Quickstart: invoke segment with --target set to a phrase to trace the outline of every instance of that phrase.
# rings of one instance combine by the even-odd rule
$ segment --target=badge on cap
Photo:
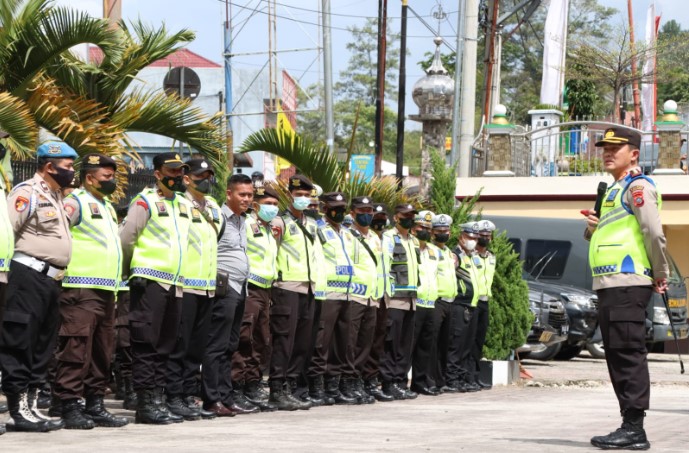
[[[369,199],[367,198],[363,198],[362,201],[363,204],[367,204],[369,203]]]
[[[61,152],[61,147],[58,145],[57,144],[53,144],[48,147],[47,153],[53,155],[62,153]]]
[[[206,163],[205,161],[200,164],[201,168],[205,169],[209,166],[207,162]]]
[[[301,184],[301,180],[297,178],[292,178],[291,183],[292,186],[295,187],[300,187]]]
[[[177,160],[181,160],[180,156],[178,155],[180,154],[175,154],[175,159]]]
[[[615,133],[614,130],[610,129],[605,133],[605,138],[608,138],[615,137]]]
[[[428,222],[431,222],[433,216],[432,215],[430,212],[427,212],[424,217],[424,220]]]
[[[342,195],[340,195],[338,194],[335,199],[337,201],[342,201],[343,199]]]
[[[383,212],[383,207],[379,205],[377,207],[376,205],[375,211],[378,212]]]
[[[99,165],[100,163],[100,156],[95,155],[91,155],[88,159],[88,164],[91,165]]]

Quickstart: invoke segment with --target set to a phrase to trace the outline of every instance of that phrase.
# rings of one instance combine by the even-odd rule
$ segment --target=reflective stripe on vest
[[[416,304],[423,307],[432,308],[438,296],[437,278],[438,260],[438,255],[437,248],[431,244],[427,244],[420,254],[421,260],[419,264],[419,276],[420,284],[417,291],[417,295]]]
[[[321,272],[326,276],[326,292],[346,293],[350,293],[350,285],[352,281],[353,267],[349,257],[354,244],[354,238],[347,229],[341,229],[339,233],[329,224],[327,223],[318,228],[318,237],[320,241],[325,261],[325,265]],[[358,287],[358,292],[361,292],[362,287]],[[365,288],[369,285],[362,285]]]
[[[149,207],[150,216],[145,227],[139,236],[135,245],[131,265],[130,277],[141,277],[167,284],[184,286],[183,263],[188,247],[191,205],[181,194],[176,194],[172,200],[159,196],[156,190],[149,188],[140,193],[131,202],[136,203],[139,198],[143,199]]]
[[[0,190],[0,272],[4,272],[9,271],[10,263],[11,259],[14,254],[14,238],[13,229],[9,219],[6,200],[6,195],[4,190]]]
[[[436,246],[438,251],[439,256],[437,277],[438,297],[448,301],[453,301],[458,293],[458,289],[457,280],[455,274],[455,269],[453,255],[448,247],[441,248]]]
[[[311,282],[315,282],[318,274],[316,263],[316,245],[303,232],[301,228],[290,214],[286,214],[282,216],[285,227],[280,245],[279,244],[277,255],[277,262],[278,278],[283,281]],[[317,227],[315,221],[307,216],[303,217],[305,223],[304,227],[316,242]]]
[[[390,266],[389,273],[394,280],[393,297],[411,297],[415,298],[418,286],[418,263],[416,253],[416,239],[411,236],[406,240],[402,239],[397,230],[395,229],[387,231],[383,234],[388,245],[385,251],[390,257]]]
[[[273,281],[277,279],[277,269],[276,265],[277,253],[277,243],[270,228],[267,228],[251,215],[246,217],[247,245],[247,253],[250,271],[248,278],[249,282],[263,288],[271,288]]]
[[[483,296],[488,298],[492,297],[492,287],[496,266],[496,260],[494,255],[489,252],[489,255],[485,257],[477,255],[481,261],[481,268],[479,274],[481,281],[479,297]]]
[[[189,289],[211,291],[215,290],[216,283],[218,240],[217,233],[220,229],[220,209],[215,200],[206,196],[205,212],[200,212],[200,205],[188,199],[191,206],[191,222],[189,228],[189,238],[181,273],[184,277],[184,288]],[[215,227],[208,220],[215,222]]]
[[[68,288],[90,288],[114,291],[118,291],[121,280],[122,257],[121,244],[118,232],[116,213],[108,200],[100,201],[81,187],[73,192],[68,196],[78,201],[80,208],[80,216],[79,223],[71,227],[72,243],[72,256],[61,285]]]
[[[362,299],[368,299],[372,297],[376,299],[382,297],[384,288],[378,286],[384,283],[379,276],[382,272],[383,267],[382,265],[381,244],[380,240],[376,234],[370,231],[367,236],[363,236],[358,230],[352,229],[351,233],[354,238],[353,244],[352,263],[354,270],[350,291],[353,296]],[[365,241],[376,259],[375,261],[369,252],[361,241]]]

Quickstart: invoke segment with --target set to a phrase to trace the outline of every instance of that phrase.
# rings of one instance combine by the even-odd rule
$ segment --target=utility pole
[[[378,47],[377,80],[376,113],[375,117],[376,121],[375,130],[375,176],[381,176],[384,129],[384,107],[385,85],[386,49],[386,35],[387,13],[387,0],[378,0],[379,7],[378,16]],[[406,50],[402,48],[402,53]]]
[[[330,0],[322,0],[323,45],[324,67],[324,89],[325,109],[326,143],[330,150],[331,154],[335,155],[334,138],[333,96],[332,91],[333,87],[332,76],[332,50],[331,29]]]
[[[398,108],[397,127],[396,160],[396,175],[398,187],[402,188],[403,184],[404,139],[405,111],[406,87],[406,51],[407,29],[408,0],[402,0],[401,19],[401,30],[399,74]]]
[[[637,78],[637,58],[635,54],[635,49],[634,26],[633,19],[632,0],[627,0],[629,23],[630,35],[630,46],[632,59],[631,60],[632,82],[633,92],[634,114],[634,120],[631,126],[639,127],[640,123],[639,122],[641,117],[640,102],[639,83]]]
[[[453,166],[457,166],[459,159],[460,114],[461,86],[463,81],[462,76],[463,53],[465,28],[465,22],[466,0],[459,0],[459,6],[457,26],[456,54],[455,73],[454,98],[452,129],[452,137],[450,159],[449,165]],[[458,169],[458,173],[460,177],[469,177],[469,166],[463,166],[464,162],[459,162]]]
[[[486,28],[485,51],[485,55],[486,71],[484,77],[483,120],[484,124],[488,124],[491,118],[492,106],[494,102],[492,98],[494,82],[494,73],[497,31],[497,24],[499,8],[499,0],[492,0],[488,5],[488,10],[489,22]]]
[[[231,115],[233,107],[232,84],[231,62],[232,48],[232,28],[229,1],[226,0],[226,20],[223,27],[224,45],[225,94],[225,108],[226,130],[226,151],[229,159],[230,171],[233,165],[232,158],[233,145],[232,136],[233,132],[232,129]]]
[[[459,163],[460,177],[470,177],[472,153],[471,149],[474,137],[475,113],[476,58],[477,54],[478,22],[478,0],[465,0],[465,14],[462,73],[460,122],[459,127]]]

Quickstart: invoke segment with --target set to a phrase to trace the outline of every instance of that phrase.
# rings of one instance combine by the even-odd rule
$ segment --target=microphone
[[[599,182],[597,190],[597,195],[594,207],[596,217],[600,218],[601,212],[602,203],[606,192],[608,187],[606,182]]]

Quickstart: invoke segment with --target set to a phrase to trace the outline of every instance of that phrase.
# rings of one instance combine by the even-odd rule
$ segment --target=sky
[[[169,30],[188,28],[196,33],[196,40],[188,46],[191,50],[216,62],[222,62],[223,46],[223,24],[226,12],[224,0],[123,0],[122,15],[127,20],[139,18],[152,25],[165,24]],[[417,19],[411,10],[415,12],[435,30],[439,27],[440,33],[453,49],[456,39],[458,0],[409,0],[407,75],[407,114],[416,113],[416,107],[410,99],[411,86],[424,75],[417,62],[424,58],[424,53],[434,50],[433,33]],[[321,0],[277,0],[277,50],[313,48],[319,46],[318,11]],[[268,48],[267,0],[229,0],[234,31],[233,53],[252,52],[265,52]],[[333,78],[336,82],[340,72],[345,69],[348,57],[346,46],[351,36],[347,30],[348,26],[363,25],[367,17],[376,17],[378,1],[374,0],[331,0],[331,14],[333,61]],[[278,66],[285,69],[304,87],[322,78],[322,62],[316,50],[278,53]],[[661,23],[673,18],[679,21],[684,28],[689,28],[689,17],[686,13],[686,0],[656,0],[656,12],[662,16]],[[652,0],[633,0],[635,29],[637,40],[643,40],[647,8]],[[102,12],[102,0],[55,0],[56,4],[67,5],[100,16]],[[267,55],[233,57],[232,62],[239,68],[260,68],[266,63]],[[388,15],[392,30],[399,31],[401,0],[388,0]],[[627,21],[627,0],[599,0],[601,4],[617,8],[620,12],[616,18],[620,23]],[[432,14],[438,11],[439,4],[447,16],[439,22]],[[442,47],[445,53],[449,47]]]

